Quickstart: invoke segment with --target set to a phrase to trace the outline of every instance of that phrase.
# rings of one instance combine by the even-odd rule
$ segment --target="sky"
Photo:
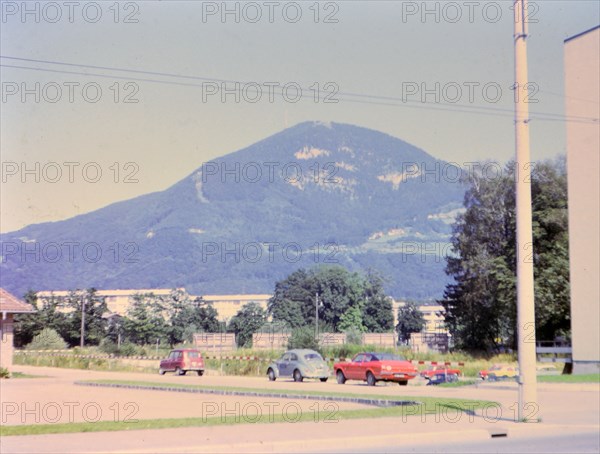
[[[355,124],[385,132],[422,148],[437,158],[462,164],[484,159],[505,162],[514,156],[513,94],[513,15],[511,1],[421,2],[340,1],[336,2],[223,2],[137,1],[133,2],[2,2],[0,76],[2,83],[0,138],[2,169],[0,232],[10,232],[34,223],[60,220],[97,209],[117,201],[168,188],[207,161],[245,147],[300,122],[316,120]],[[533,161],[565,154],[565,127],[568,120],[564,117],[563,56],[564,39],[600,24],[599,1],[530,1],[527,13],[529,28],[528,63],[531,92],[520,91],[531,98],[531,153]],[[239,89],[225,92],[237,80]],[[286,86],[285,96],[276,87]]]

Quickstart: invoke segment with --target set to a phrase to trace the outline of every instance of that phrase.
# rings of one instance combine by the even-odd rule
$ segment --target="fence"
[[[538,361],[543,362],[553,362],[572,363],[572,348],[568,343],[561,341],[538,341],[536,344],[536,352]]]
[[[424,353],[432,351],[443,353],[448,353],[449,336],[445,333],[412,333],[410,339],[410,345],[413,352],[418,353]]]
[[[231,333],[197,333],[193,335],[193,342],[194,346],[204,352],[214,353],[234,351],[237,347],[236,345],[235,334]]]

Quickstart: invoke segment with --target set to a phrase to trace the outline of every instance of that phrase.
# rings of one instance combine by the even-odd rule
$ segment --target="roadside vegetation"
[[[600,383],[600,373],[596,374],[592,374],[570,375],[555,375],[539,376],[538,379],[539,382],[548,383]]]

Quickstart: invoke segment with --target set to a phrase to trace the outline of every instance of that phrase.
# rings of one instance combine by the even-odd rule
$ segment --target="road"
[[[371,449],[362,449],[357,450],[349,449],[328,452],[363,453],[387,453],[391,454],[400,453],[454,453],[458,454],[465,453],[505,453],[509,454],[520,453],[534,454],[559,453],[592,453],[596,454],[600,452],[600,433],[593,431],[574,434],[570,433],[562,435],[546,435],[535,437],[517,437],[497,438],[481,441],[471,441],[461,442],[450,445],[444,442],[434,443],[409,444],[401,446],[393,445],[381,446]]]
[[[536,413],[544,420],[539,424],[514,423],[514,410],[518,391],[513,383],[483,383],[476,387],[456,388],[425,387],[417,382],[406,387],[388,384],[369,387],[359,382],[350,382],[345,385],[307,381],[300,383],[284,380],[269,382],[266,377],[184,376],[104,372],[16,366],[15,370],[49,377],[32,379],[17,379],[0,382],[4,424],[32,424],[35,414],[41,415],[39,423],[64,422],[65,417],[87,420],[95,418],[100,408],[101,420],[114,419],[116,414],[122,420],[134,409],[136,419],[197,417],[210,410],[209,416],[240,412],[247,407],[245,425],[152,430],[135,430],[135,423],[127,432],[60,434],[0,438],[1,453],[53,452],[337,452],[397,452],[492,452],[496,449],[517,452],[599,452],[594,442],[600,432],[600,389],[596,384],[578,385],[542,384],[539,389],[539,408]],[[322,406],[324,402],[270,398],[266,399],[123,389],[93,388],[72,385],[75,380],[107,378],[165,383],[181,383],[288,390],[307,390],[417,397],[432,396],[491,400],[501,403],[501,413],[453,414],[355,420],[337,420],[320,417],[310,422],[294,423],[293,418],[287,423],[252,424],[254,413],[276,406],[277,410],[297,403],[301,411],[315,411],[314,403]],[[357,404],[338,403],[338,410],[365,407]],[[491,438],[491,433],[507,433],[506,439]],[[54,420],[57,408],[62,409],[61,419]],[[65,411],[66,407],[75,409],[72,415]]]

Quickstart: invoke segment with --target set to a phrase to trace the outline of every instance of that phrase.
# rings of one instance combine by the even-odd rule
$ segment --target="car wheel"
[[[158,372],[159,372],[160,375],[164,375],[166,371],[164,369],[160,368]]]
[[[459,379],[459,375],[457,374],[451,374],[449,377],[449,381],[452,382],[457,382]]]
[[[328,378],[326,377],[324,378],[320,378],[320,381],[323,382],[327,382]]]
[[[298,369],[296,369],[293,374],[293,378],[295,382],[301,382],[303,381],[303,377],[301,373]]]
[[[408,385],[408,381],[400,381],[397,383],[401,386],[406,386]],[[431,384],[431,381],[430,381],[426,384]]]
[[[204,371],[202,370],[198,370],[197,373],[198,376],[202,376],[204,373]]]
[[[175,375],[185,375],[185,371],[181,370],[178,366],[175,370]]]
[[[343,384],[346,382],[346,378],[341,370],[338,370],[336,374],[337,383],[339,384]]]
[[[273,369],[269,368],[267,375],[268,375],[268,379],[271,381],[275,381],[276,379],[275,373],[274,373]]]
[[[369,371],[368,373],[367,371],[366,381],[367,379],[367,384],[370,386],[375,386],[377,381],[374,375]]]

